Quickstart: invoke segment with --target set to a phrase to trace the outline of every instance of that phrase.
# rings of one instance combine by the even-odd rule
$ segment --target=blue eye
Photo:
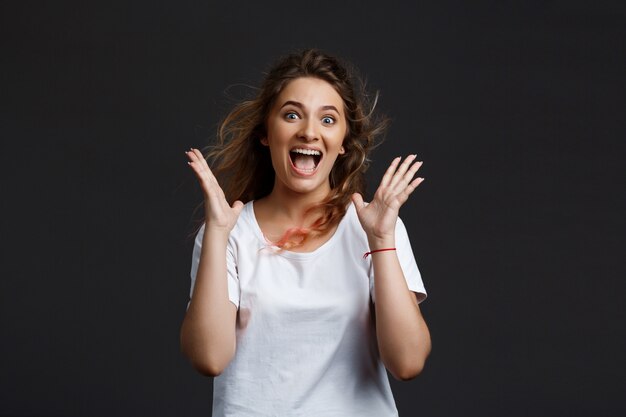
[[[325,124],[334,124],[335,122],[334,118],[327,116],[322,118],[322,122]]]
[[[294,112],[288,112],[287,114],[286,112],[285,118],[290,120],[294,120],[298,119],[298,115]]]

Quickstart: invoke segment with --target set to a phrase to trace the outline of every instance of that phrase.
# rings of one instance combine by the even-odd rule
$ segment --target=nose
[[[308,118],[304,120],[298,133],[298,137],[308,142],[319,140],[319,133],[317,129],[317,126],[313,118]]]

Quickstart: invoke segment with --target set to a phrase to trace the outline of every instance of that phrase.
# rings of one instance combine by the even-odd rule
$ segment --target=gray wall
[[[622,295],[624,228],[623,158],[625,125],[624,7],[618,2],[583,6],[571,1],[383,3],[341,2],[304,5],[297,3],[184,3],[144,1],[131,3],[2,2],[0,16],[2,34],[0,116],[2,191],[0,286],[0,416],[210,416],[212,381],[197,374],[179,353],[178,332],[188,298],[192,240],[187,238],[202,211],[193,212],[202,196],[186,163],[185,148],[206,146],[219,119],[246,90],[241,84],[256,85],[269,64],[278,56],[300,47],[319,47],[353,61],[367,77],[371,88],[381,90],[380,108],[394,119],[386,141],[373,156],[371,190],[392,157],[413,152],[426,162],[420,172],[426,179],[402,210],[430,298],[421,306],[432,332],[433,352],[422,375],[407,383],[391,381],[401,416],[625,416],[623,362],[626,343]]]

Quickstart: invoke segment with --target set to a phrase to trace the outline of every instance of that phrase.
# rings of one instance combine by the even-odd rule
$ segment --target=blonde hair
[[[264,197],[271,192],[274,184],[274,173],[268,148],[261,144],[261,139],[267,136],[266,121],[270,110],[279,94],[289,82],[302,77],[314,77],[325,81],[334,87],[344,102],[347,125],[346,135],[343,144],[346,153],[339,155],[330,173],[331,192],[323,201],[309,208],[305,214],[320,213],[310,226],[289,229],[276,245],[285,250],[301,245],[311,237],[323,235],[338,223],[345,215],[352,193],[365,193],[365,173],[369,164],[368,155],[374,146],[375,138],[383,133],[388,124],[388,119],[374,116],[373,112],[378,95],[371,101],[365,90],[365,85],[352,70],[335,58],[316,49],[307,49],[281,58],[268,72],[255,98],[238,103],[221,123],[218,130],[217,142],[207,154],[213,172],[222,188],[230,205],[238,199],[244,203]]]

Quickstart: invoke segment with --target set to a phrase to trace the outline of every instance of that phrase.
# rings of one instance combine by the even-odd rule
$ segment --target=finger
[[[243,202],[239,200],[238,200],[233,203],[232,207],[238,215],[242,210],[244,206]]]
[[[398,168],[391,180],[388,187],[393,187],[401,180],[411,164],[415,159],[417,155],[413,154],[407,157]]]
[[[195,148],[191,148],[190,153],[191,157],[193,161],[198,163],[198,165],[204,169],[209,169],[208,164],[205,157],[204,156],[199,150]]]
[[[206,163],[206,159],[198,149],[194,148],[189,148],[191,149],[185,152],[192,162],[193,161],[198,162],[202,164]]]
[[[418,177],[409,184],[403,191],[400,196],[400,200],[402,204],[406,201],[412,192],[424,181],[424,177]]]
[[[214,182],[211,178],[211,174],[209,169],[202,166],[197,160],[192,161],[188,161],[188,165],[191,167],[199,181],[202,183],[210,184]]]
[[[411,166],[403,176],[401,181],[397,184],[399,185],[397,186],[404,187],[409,184],[414,176],[423,164],[423,161],[419,161],[412,164]]]
[[[193,152],[193,148],[188,148],[190,149],[185,150],[185,154],[190,158],[191,161],[192,157],[195,157],[195,153]]]
[[[401,157],[396,157],[392,162],[386,171],[381,181],[380,186],[386,187],[388,185],[392,178],[398,164],[401,159]]]
[[[186,153],[190,159],[189,165],[198,173],[200,179],[204,179],[217,182],[217,181],[208,165],[207,161],[199,150],[195,148],[191,148],[191,150],[186,152]]]
[[[354,193],[352,196],[352,200],[354,204],[357,211],[358,213],[365,205],[363,199],[363,197],[358,193]]]
[[[185,153],[189,159],[188,164],[193,167],[200,171],[202,170],[202,162],[203,158],[199,158],[199,156],[194,152],[193,147],[192,149],[185,151]]]
[[[190,148],[189,150],[185,151],[185,152],[190,159],[191,160],[195,161],[204,159],[204,158],[200,152],[195,148]]]

